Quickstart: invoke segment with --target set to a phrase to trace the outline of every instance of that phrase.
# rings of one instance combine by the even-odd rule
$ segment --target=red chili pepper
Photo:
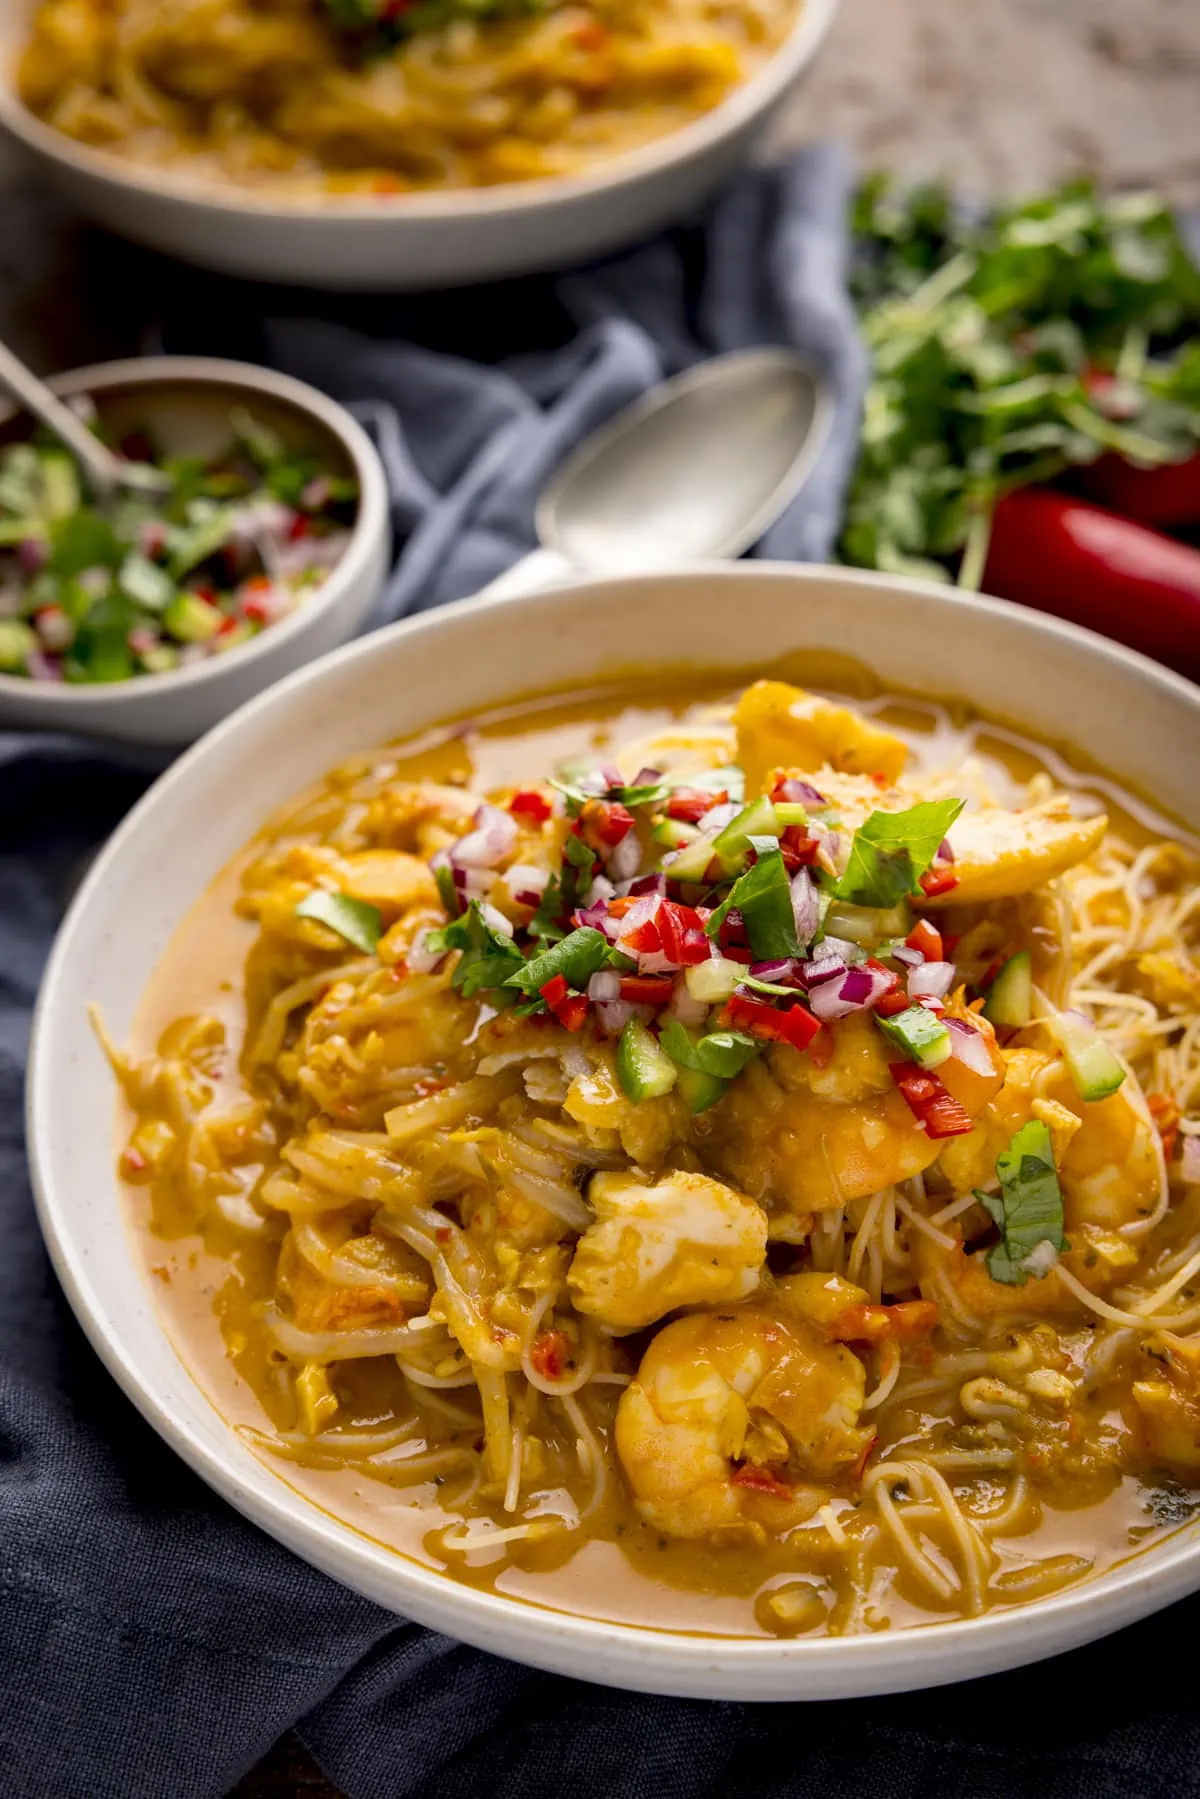
[[[781,848],[786,847],[794,852],[800,864],[807,866],[815,864],[819,851],[819,841],[806,834],[804,827],[797,825],[786,828],[780,840]]]
[[[1200,552],[1120,516],[1049,490],[1028,487],[1008,494],[995,509],[983,590],[1082,624],[1138,649],[1193,677],[1200,673]]]
[[[751,1464],[746,1464],[734,1470],[730,1478],[733,1485],[765,1493],[782,1498],[791,1499],[794,1491],[790,1484],[768,1470]]]
[[[732,1028],[743,1029],[764,1040],[786,1043],[801,1052],[806,1050],[821,1028],[820,1022],[800,1004],[778,1009],[758,997],[734,993],[726,1006],[723,1016]]]
[[[698,965],[710,959],[712,954],[711,943],[702,927],[694,927],[685,931],[681,947],[680,962],[685,967]]]
[[[723,950],[731,945],[746,944],[746,934],[742,913],[736,908],[731,908],[727,913],[719,929],[718,940]]]
[[[834,1048],[832,1033],[823,1027],[811,1039],[807,1052],[811,1063],[818,1071],[828,1066],[832,1059]]]
[[[1181,462],[1150,468],[1135,467],[1111,452],[1075,474],[1079,485],[1089,498],[1114,513],[1149,527],[1172,528],[1200,522],[1200,452]]]
[[[852,1479],[859,1482],[864,1474],[868,1460],[878,1440],[878,1432],[873,1430],[852,1472]]]
[[[923,893],[930,898],[952,891],[959,883],[959,878],[952,871],[944,869],[935,870],[931,868],[919,877],[919,884]]]
[[[696,824],[716,805],[727,801],[729,795],[723,791],[718,793],[697,788],[681,787],[674,790],[667,804],[667,815],[674,820]]]
[[[660,940],[661,950],[672,962],[682,965],[685,959],[684,955],[685,943],[689,933],[699,932],[703,937],[703,927],[699,916],[694,909],[679,902],[662,899],[654,919]],[[705,939],[705,956],[707,960],[707,939]]]
[[[562,1025],[569,1031],[574,1032],[582,1028],[587,1012],[587,999],[583,994],[571,994],[564,976],[558,974],[545,983],[539,990],[549,1009]]]
[[[883,995],[876,1003],[873,1009],[880,1016],[886,1018],[892,1017],[909,1008],[910,1000],[905,993],[897,989],[890,993]]]
[[[634,815],[622,804],[590,798],[583,806],[577,825],[579,836],[594,850],[616,847],[635,826]]]
[[[560,1329],[541,1332],[535,1339],[530,1351],[530,1361],[534,1369],[542,1378],[553,1381],[561,1379],[568,1365],[568,1340]]]
[[[552,816],[553,807],[541,793],[535,790],[519,790],[510,801],[508,808],[511,815],[532,825],[543,823]]]
[[[965,1109],[950,1093],[936,1075],[921,1070],[911,1062],[889,1064],[890,1073],[905,1102],[931,1138],[940,1139],[970,1132],[974,1124]]]
[[[623,934],[620,941],[622,948],[629,948],[639,953],[648,954],[661,952],[663,947],[658,928],[654,918],[647,918],[631,930]]]
[[[620,998],[636,1004],[660,1005],[669,999],[674,982],[669,974],[639,976],[623,976],[620,982]]]
[[[1182,1114],[1178,1104],[1172,1097],[1156,1092],[1148,1095],[1147,1104],[1161,1138],[1164,1159],[1169,1163],[1174,1159],[1179,1133],[1178,1127]]]
[[[629,913],[637,902],[637,898],[631,894],[609,900],[608,909],[608,915],[615,919],[622,919]]]
[[[294,542],[302,540],[311,534],[311,522],[305,514],[297,512],[293,518],[287,532],[288,539]]]
[[[917,922],[905,940],[907,947],[919,952],[929,961],[942,961],[944,957],[943,939],[941,933],[926,920],[922,919]]]

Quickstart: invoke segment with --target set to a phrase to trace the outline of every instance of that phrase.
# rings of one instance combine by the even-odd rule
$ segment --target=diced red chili
[[[681,947],[680,962],[685,967],[697,965],[711,959],[712,946],[702,926],[685,930]]]
[[[794,825],[786,828],[780,840],[781,848],[786,847],[794,852],[802,865],[811,866],[816,862],[820,847],[818,839],[809,836],[802,825]]]
[[[959,877],[949,869],[930,869],[920,876],[919,884],[926,897],[933,897],[952,891],[959,883]]]
[[[769,1494],[780,1498],[791,1499],[793,1495],[793,1488],[789,1483],[767,1469],[750,1464],[744,1464],[733,1472],[730,1478],[733,1485]]]
[[[530,824],[541,824],[552,816],[552,806],[540,792],[531,789],[518,791],[510,801],[508,809],[513,816]]]
[[[571,993],[564,976],[557,974],[539,989],[540,995],[545,1001],[549,1009],[563,1026],[569,1031],[574,1032],[582,1028],[587,1012],[587,1000],[584,995]]]
[[[637,902],[637,898],[632,895],[624,895],[609,901],[608,908],[608,915],[615,919],[621,919],[629,913]]]
[[[963,1106],[950,1093],[936,1075],[921,1070],[910,1062],[889,1064],[890,1073],[909,1108],[932,1139],[940,1139],[967,1133],[973,1129],[973,1122]]]
[[[567,1369],[569,1357],[568,1339],[561,1330],[542,1331],[535,1339],[530,1352],[530,1361],[535,1371],[545,1380],[559,1381]]]
[[[1164,1159],[1168,1162],[1173,1161],[1178,1142],[1179,1132],[1178,1128],[1182,1115],[1179,1105],[1172,1097],[1156,1092],[1148,1095],[1147,1104],[1161,1138]]]
[[[927,920],[921,919],[914,926],[905,940],[907,947],[919,952],[929,961],[942,961],[944,957],[942,935]]]
[[[883,996],[875,1005],[874,1010],[879,1016],[886,1018],[892,1017],[909,1008],[910,1001],[907,995],[899,989]]]
[[[718,940],[722,948],[747,942],[744,922],[741,912],[736,908],[731,908],[726,914],[718,933]]]
[[[818,1070],[825,1069],[832,1059],[834,1048],[832,1033],[823,1026],[810,1040],[807,1053],[812,1064]]]
[[[305,538],[311,534],[311,524],[309,518],[303,513],[297,512],[294,516],[288,529],[287,535],[290,541],[296,542]]]
[[[578,822],[578,833],[586,844],[594,850],[616,847],[635,826],[634,815],[623,805],[598,799],[588,799],[582,808]]]
[[[835,1341],[877,1344],[889,1340],[908,1343],[925,1338],[932,1332],[938,1321],[938,1305],[933,1301],[917,1300],[890,1305],[862,1304],[847,1306],[826,1328],[826,1335]]]
[[[653,917],[649,917],[622,935],[621,946],[643,954],[661,953],[663,947],[657,923]]]
[[[682,964],[685,938],[688,932],[703,931],[699,916],[694,909],[679,902],[662,900],[655,915],[654,922],[659,935],[662,952],[674,963]]]
[[[859,1482],[864,1474],[868,1460],[878,1440],[878,1432],[873,1430],[852,1472],[852,1479]]]
[[[794,1004],[786,1008],[777,1008],[757,997],[735,993],[726,1006],[723,1016],[732,1028],[745,1030],[763,1040],[787,1043],[803,1053],[821,1029],[820,1022],[800,1004]]]
[[[635,1004],[645,1004],[655,1006],[665,1003],[669,999],[674,982],[669,974],[622,976],[620,983],[620,998]]]
[[[698,823],[716,804],[727,802],[728,794],[723,791],[718,793],[697,788],[679,787],[672,794],[666,807],[668,818],[689,823]]]

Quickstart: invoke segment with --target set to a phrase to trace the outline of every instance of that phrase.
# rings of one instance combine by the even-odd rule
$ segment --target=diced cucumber
[[[1049,1026],[1061,1046],[1066,1064],[1081,1099],[1094,1102],[1109,1097],[1119,1089],[1126,1077],[1126,1071],[1111,1048],[1103,1040],[1090,1022],[1079,1013],[1069,1011],[1055,1015]]]
[[[749,847],[749,839],[753,836],[779,836],[779,821],[773,804],[764,796],[737,814],[713,841],[713,851],[727,872],[735,870],[744,863]]]
[[[0,672],[15,674],[25,674],[27,656],[38,647],[38,639],[33,629],[22,621],[15,619],[2,619],[0,623]]]
[[[887,939],[906,937],[911,928],[911,909],[905,900],[886,910],[855,905],[844,901],[835,901],[829,907],[823,920],[823,934],[871,947]]]
[[[663,859],[662,866],[663,872],[672,880],[702,884],[705,880],[707,871],[714,858],[714,839],[701,833],[680,851]]]
[[[773,806],[780,827],[803,826],[809,822],[809,814],[804,805],[798,802],[774,801]]]
[[[196,594],[186,591],[177,593],[164,610],[162,620],[164,630],[180,642],[193,643],[205,642],[214,636],[221,627],[224,618],[217,608]]]
[[[1029,1024],[1032,1016],[1032,959],[1029,951],[1020,951],[1007,960],[988,988],[984,1009],[984,1017],[994,1025],[1018,1029]]]
[[[923,1069],[932,1071],[947,1060],[952,1052],[952,1039],[949,1029],[936,1014],[921,1006],[915,1005],[892,1017],[875,1016],[875,1022],[884,1036]]]
[[[718,956],[685,969],[685,982],[689,995],[700,1003],[717,1004],[728,999],[745,974],[745,970],[741,964]]]
[[[49,451],[43,453],[41,466],[44,514],[47,518],[53,520],[64,518],[77,511],[83,501],[77,468],[73,458],[63,453]]]
[[[679,1070],[643,1022],[635,1016],[626,1024],[619,1039],[616,1058],[616,1070],[621,1087],[626,1096],[636,1102],[665,1095],[675,1085]]]
[[[698,827],[689,823],[665,817],[652,829],[651,838],[653,842],[671,849],[683,849],[698,841],[704,835]]]
[[[696,1070],[680,1067],[677,1076],[677,1089],[692,1114],[697,1114],[709,1108],[723,1096],[730,1084],[728,1080]]]

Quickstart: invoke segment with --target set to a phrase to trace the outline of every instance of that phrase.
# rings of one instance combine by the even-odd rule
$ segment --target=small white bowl
[[[319,196],[288,200],[202,179],[175,169],[144,167],[77,142],[46,125],[23,106],[15,89],[15,68],[37,0],[0,0],[0,126],[27,147],[60,189],[98,222],[151,247],[231,274],[345,290],[414,289],[566,266],[642,237],[691,208],[711,189],[745,163],[775,113],[805,75],[833,19],[840,0],[804,0],[793,30],[774,55],[718,107],[680,129],[574,176],[471,189],[381,197]]]
[[[824,1640],[739,1638],[597,1622],[457,1583],[360,1534],[297,1494],[225,1424],[173,1350],[125,1232],[114,1167],[114,1082],[83,1010],[94,999],[120,1041],[171,934],[214,876],[275,808],[342,759],[365,748],[539,689],[587,686],[637,660],[644,668],[725,668],[733,687],[750,659],[762,671],[802,648],[862,657],[889,684],[935,696],[956,696],[1048,742],[1069,744],[1195,827],[1199,823],[1200,689],[1112,643],[1027,610],[941,587],[841,570],[742,564],[719,569],[593,583],[516,598],[478,600],[422,616],[352,645],[266,694],[184,756],[142,800],[103,851],[77,896],[51,958],[37,1009],[29,1079],[29,1138],[42,1228],[67,1295],[107,1367],[166,1441],[236,1508],[310,1562],[393,1611],[497,1653],[582,1679],[653,1692],[751,1701],[839,1697],[937,1685],[1032,1661],[1111,1631],[1200,1587],[1200,1534],[1189,1528],[1095,1580],[1029,1606],[917,1629]]]
[[[311,659],[343,643],[360,628],[378,598],[387,569],[390,545],[387,486],[380,460],[366,434],[346,410],[310,386],[271,371],[231,361],[186,357],[158,357],[94,365],[55,376],[48,384],[61,396],[89,394],[117,436],[148,429],[164,455],[217,455],[229,444],[231,409],[243,406],[279,433],[288,448],[314,451],[336,472],[353,475],[359,486],[359,506],[346,552],[321,586],[308,593],[296,608],[241,647],[188,668],[97,686],[37,682],[0,674],[0,727],[64,731],[124,742],[176,746],[191,742],[256,694]],[[0,444],[31,433],[27,416],[9,410],[0,415]]]

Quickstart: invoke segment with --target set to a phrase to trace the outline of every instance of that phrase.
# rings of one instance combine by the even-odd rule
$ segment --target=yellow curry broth
[[[205,1108],[235,1118],[220,1136],[219,1202],[175,1163],[163,1174],[130,1166],[130,1217],[172,1336],[203,1389],[290,1485],[369,1536],[458,1578],[534,1602],[618,1621],[718,1634],[873,1629],[960,1614],[960,1595],[939,1599],[937,1578],[956,1552],[933,1497],[899,1478],[869,1505],[849,1469],[815,1489],[808,1517],[781,1535],[761,1526],[733,1541],[675,1540],[637,1514],[611,1445],[619,1385],[599,1393],[587,1415],[608,1466],[602,1499],[568,1451],[571,1427],[560,1425],[559,1497],[545,1509],[591,1506],[583,1529],[473,1550],[460,1520],[505,1515],[465,1485],[463,1459],[477,1454],[481,1430],[455,1388],[424,1401],[388,1355],[336,1363],[337,1433],[376,1432],[399,1420],[412,1426],[398,1453],[351,1466],[317,1433],[305,1438],[288,1360],[263,1324],[267,1308],[279,1302],[280,1250],[290,1215],[253,1201],[264,1174],[277,1167],[261,1084],[241,1063],[247,1030],[258,1032],[284,975],[256,945],[256,927],[239,913],[239,894],[259,878],[262,858],[347,842],[373,793],[422,781],[485,792],[531,784],[557,765],[611,755],[613,746],[660,733],[678,719],[711,718],[721,690],[697,699],[695,682],[675,690],[639,690],[533,703],[354,760],[278,815],[196,906],[170,946],[140,1012],[131,1049],[135,1061],[201,1039],[190,1066]],[[870,1457],[904,1465],[914,1445],[942,1449],[948,1483],[995,1523],[987,1603],[1011,1603],[1116,1562],[1161,1521],[1177,1522],[1187,1507],[1148,1512],[1120,1403],[1130,1358],[1123,1352],[1085,1399],[1038,1413],[1015,1494],[1012,1462],[989,1464],[987,1405],[968,1418],[945,1381],[872,1415]],[[1102,793],[1114,829],[1139,846],[1164,830],[1142,807],[1005,731],[919,701],[887,701],[841,671],[874,715],[908,740],[919,768],[936,778],[973,756],[996,803],[1018,804],[1031,778],[1050,763],[1056,784]],[[1095,1328],[1078,1310],[1069,1319],[990,1330],[987,1354],[1039,1378],[1044,1393],[1087,1353]],[[440,1043],[429,1091],[474,1069],[466,1003],[448,997],[451,1027]],[[172,1118],[172,1100],[132,1088],[119,1125],[122,1145]],[[921,1520],[917,1541],[933,1572],[909,1566],[878,1522],[890,1502]],[[605,1354],[615,1376],[631,1376],[652,1332],[617,1338]],[[352,1322],[388,1323],[367,1278],[354,1289]],[[970,1357],[971,1345],[922,1343],[910,1353],[909,1377],[939,1356]],[[797,1252],[784,1243],[770,1250],[767,1265],[786,1273]],[[1181,1244],[1198,1222],[1184,1206],[1173,1228]],[[429,1477],[415,1481],[405,1464],[412,1453]],[[847,1232],[861,1224],[862,1207],[850,1207]]]

